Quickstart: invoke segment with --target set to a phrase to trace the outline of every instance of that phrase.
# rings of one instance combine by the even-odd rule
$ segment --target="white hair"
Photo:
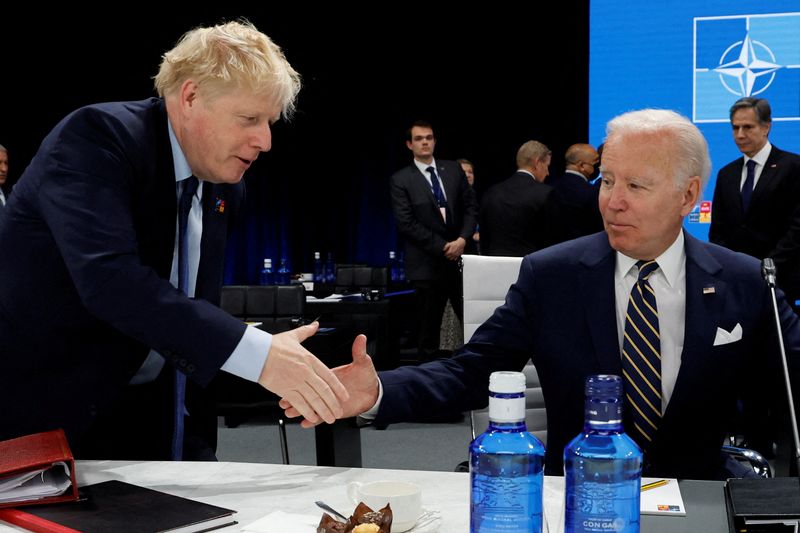
[[[674,179],[677,187],[683,187],[690,176],[698,176],[701,181],[701,191],[706,187],[711,169],[711,162],[706,140],[698,128],[687,118],[671,110],[653,109],[644,109],[625,113],[614,118],[606,126],[606,139],[627,134],[657,134],[673,138],[676,152],[671,159],[675,161],[674,168]]]

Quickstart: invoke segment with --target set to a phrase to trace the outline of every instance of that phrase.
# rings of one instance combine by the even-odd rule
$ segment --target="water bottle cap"
[[[314,258],[316,259],[320,259],[321,257],[321,256],[320,252],[314,252]]]
[[[623,388],[623,383],[621,378],[616,375],[592,375],[587,377],[585,387],[585,393],[587,397],[599,399],[617,399],[621,397]]]
[[[390,251],[389,253],[389,257],[391,258],[395,258],[395,253],[394,251]]]
[[[497,393],[517,393],[524,392],[526,388],[526,380],[525,375],[521,372],[499,371],[501,372],[493,372],[490,376],[489,391]]]
[[[267,267],[271,267],[272,261],[271,259],[267,258],[265,258],[264,261],[264,266]]]

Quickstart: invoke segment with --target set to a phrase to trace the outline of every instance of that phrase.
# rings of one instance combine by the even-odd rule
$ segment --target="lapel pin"
[[[225,202],[223,198],[217,197],[215,200],[215,204],[214,211],[220,213],[224,213],[225,209]]]
[[[714,294],[715,292],[715,287],[713,286],[709,286],[711,287],[704,287],[703,290],[703,294]]]

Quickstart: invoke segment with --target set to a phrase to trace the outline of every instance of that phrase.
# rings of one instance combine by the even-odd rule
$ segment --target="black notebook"
[[[55,523],[88,533],[154,533],[158,532],[185,533],[208,531],[236,523],[232,516],[235,511],[119,481],[108,481],[80,488],[81,499],[77,502],[25,508],[25,512]]]
[[[797,531],[795,528],[800,520],[800,478],[794,477],[758,479],[730,479],[726,485],[726,503],[731,531],[740,532]]]

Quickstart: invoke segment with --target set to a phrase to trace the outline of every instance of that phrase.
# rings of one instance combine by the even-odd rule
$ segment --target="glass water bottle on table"
[[[525,375],[520,372],[495,372],[490,375],[489,427],[470,444],[471,503],[470,533],[540,533],[542,529],[542,490],[543,484],[544,446],[536,437],[527,431],[525,419]]]
[[[564,448],[565,486],[565,533],[594,533],[598,532],[635,533],[640,532],[640,492],[642,461],[642,453],[638,445],[624,432],[622,419],[623,383],[618,375],[596,375],[588,377],[585,387],[585,422],[583,432]]]

